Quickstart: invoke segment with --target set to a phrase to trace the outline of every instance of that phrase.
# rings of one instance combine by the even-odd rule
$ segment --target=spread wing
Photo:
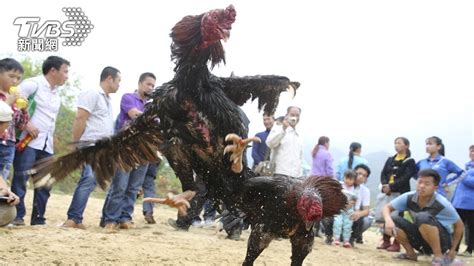
[[[241,106],[250,99],[253,101],[258,98],[258,109],[260,110],[263,108],[266,113],[273,114],[278,106],[279,98],[280,94],[285,91],[289,91],[295,93],[300,86],[300,82],[290,81],[287,77],[272,75],[258,75],[256,76],[252,76],[236,77],[232,76],[228,78],[219,78],[222,88],[225,93],[232,101]]]
[[[150,103],[143,114],[136,118],[130,125],[130,126],[111,137],[102,139],[62,156],[55,156],[47,158],[36,163],[34,167],[27,173],[32,175],[35,187],[44,185],[43,183],[51,180],[58,181],[65,178],[70,173],[84,164],[90,164],[96,176],[98,183],[104,190],[118,168],[129,172],[133,167],[147,163],[159,161],[158,150],[163,141],[163,136],[157,115],[154,104]]]

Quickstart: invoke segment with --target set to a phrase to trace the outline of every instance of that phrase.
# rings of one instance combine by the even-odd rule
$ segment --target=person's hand
[[[444,190],[446,194],[450,194],[448,193],[450,192],[448,184],[444,184],[443,187]]]
[[[382,192],[388,195],[392,192],[391,191],[389,185],[383,185],[382,188]]]
[[[354,221],[358,221],[362,216],[359,211],[357,211],[353,213],[350,217],[351,220]]]
[[[28,122],[28,123],[25,128],[25,129],[32,138],[33,139],[37,138],[39,134],[39,132],[38,128],[37,128],[30,122]]]
[[[387,235],[396,237],[395,236],[394,234],[396,229],[394,222],[391,219],[389,220],[385,220],[385,222],[384,233]]]
[[[5,101],[9,106],[11,106],[15,103],[17,98],[20,96],[19,93],[10,93],[9,95],[8,93]]]
[[[17,205],[20,201],[19,197],[14,193],[10,191],[9,191],[8,195],[6,196],[8,196],[8,200],[6,201],[10,204],[9,205],[13,206]]]

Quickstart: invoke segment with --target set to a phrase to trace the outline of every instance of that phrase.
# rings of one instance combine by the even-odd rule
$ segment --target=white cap
[[[3,101],[0,100],[0,122],[8,122],[12,120],[12,117],[13,113],[12,109],[8,104]]]

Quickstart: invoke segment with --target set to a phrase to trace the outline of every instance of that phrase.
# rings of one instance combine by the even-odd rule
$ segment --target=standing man
[[[103,208],[101,223],[108,233],[116,232],[117,229],[130,229],[135,227],[132,221],[132,216],[137,195],[140,189],[143,185],[145,176],[147,172],[149,164],[138,166],[128,173],[118,169],[109,189]],[[130,121],[143,113],[145,105],[147,101],[147,95],[152,92],[155,86],[156,78],[154,74],[148,72],[142,74],[139,79],[138,86],[138,90],[132,93],[127,93],[122,96],[121,103],[121,108],[117,123],[119,128],[126,127]]]
[[[264,113],[263,116],[263,122],[265,129],[265,131],[260,132],[255,135],[255,136],[260,138],[262,142],[254,142],[252,148],[253,167],[255,170],[255,168],[261,161],[268,160],[267,156],[266,156],[269,152],[268,147],[266,143],[266,140],[273,126],[274,120],[273,116],[266,113]]]
[[[271,130],[267,138],[266,143],[272,151],[271,156],[275,163],[275,175],[294,177],[302,177],[303,147],[303,141],[296,130],[296,125],[300,122],[301,109],[295,106],[291,106],[287,108],[287,113],[281,124],[276,124]]]
[[[114,121],[110,94],[116,93],[119,88],[121,77],[119,70],[109,66],[104,68],[100,76],[100,88],[87,90],[80,93],[78,97],[78,108],[73,126],[73,142],[94,142],[100,139],[113,135],[114,131]],[[67,220],[63,223],[62,227],[86,229],[82,222],[83,218],[83,214],[90,194],[96,186],[96,177],[90,165],[86,164],[83,168],[80,179],[75,190],[70,206],[67,213]]]
[[[12,191],[20,197],[20,202],[17,206],[17,215],[13,223],[15,225],[23,225],[25,224],[23,219],[26,213],[24,201],[26,190],[26,184],[29,177],[25,172],[33,167],[36,161],[52,156],[54,152],[53,141],[56,120],[59,110],[61,104],[58,90],[59,86],[64,85],[68,78],[68,74],[70,62],[58,56],[50,56],[43,62],[42,69],[42,75],[25,80],[20,85],[21,96],[28,97],[33,94],[33,100],[36,106],[27,125],[19,139],[28,143],[23,151],[16,150],[14,161],[14,175],[12,185]],[[45,214],[47,202],[50,195],[50,188],[42,188],[34,189],[34,194],[32,215],[30,225],[40,225],[45,224]]]

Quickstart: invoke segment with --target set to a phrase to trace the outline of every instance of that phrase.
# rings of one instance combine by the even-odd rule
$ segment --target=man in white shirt
[[[303,147],[303,142],[296,130],[296,126],[300,119],[301,110],[299,107],[291,106],[287,108],[287,113],[283,121],[274,125],[267,138],[266,143],[269,148],[272,149],[271,155],[271,159],[275,164],[275,175],[280,175],[294,177],[302,177]]]
[[[103,69],[100,78],[100,88],[96,88],[83,91],[78,95],[78,108],[73,126],[73,142],[81,141],[82,142],[94,142],[105,137],[109,137],[114,134],[114,121],[110,94],[116,93],[119,88],[121,79],[121,75],[119,70],[113,67],[108,66]],[[85,164],[76,188],[69,208],[67,214],[67,219],[61,227],[84,229],[86,228],[82,222],[84,210],[85,210],[89,196],[96,186],[96,178],[91,165]]]
[[[356,190],[358,191],[358,199],[355,205],[355,210],[351,217],[353,221],[352,233],[350,242],[354,247],[354,242],[361,244],[363,243],[362,234],[369,228],[373,221],[373,219],[369,217],[370,199],[370,191],[365,185],[369,176],[371,172],[370,168],[364,164],[360,164],[354,168],[355,173],[356,171],[357,177],[356,182],[357,186]]]
[[[61,104],[58,90],[59,86],[64,85],[68,78],[69,61],[57,56],[50,56],[43,62],[42,69],[43,75],[24,80],[20,85],[20,94],[25,97],[33,96],[33,101],[36,105],[34,112],[30,113],[30,120],[20,137],[20,141],[29,142],[23,151],[16,150],[14,161],[14,174],[12,182],[12,191],[20,197],[20,202],[17,206],[17,215],[13,223],[15,225],[24,225],[23,219],[26,213],[24,199],[26,192],[26,186],[29,176],[25,172],[33,167],[36,161],[52,156],[54,151],[53,143],[53,139],[57,115]],[[48,199],[50,195],[48,188],[39,188],[34,191],[33,207],[31,221],[31,225],[38,225],[45,224],[45,220],[44,216]]]

